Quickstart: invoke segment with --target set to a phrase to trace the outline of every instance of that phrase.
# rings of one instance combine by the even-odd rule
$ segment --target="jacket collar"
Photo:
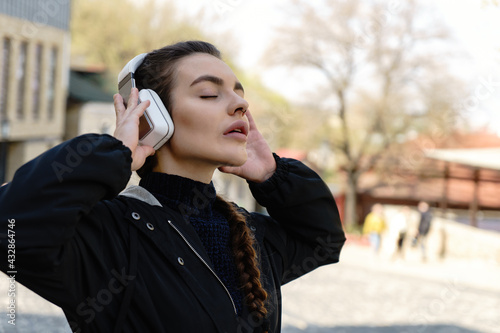
[[[186,241],[193,246],[196,251],[203,256],[204,260],[211,266],[213,270],[213,265],[195,230],[192,227],[189,222],[188,216],[179,212],[175,211],[168,207],[161,204],[152,193],[143,187],[138,185],[131,185],[118,194],[121,196],[138,200],[151,206],[156,206],[164,209],[170,218],[172,224],[181,232],[183,237],[185,237]],[[130,216],[133,209],[126,215]]]
[[[137,185],[131,185],[123,190],[123,191],[119,193],[119,195],[127,197],[136,199],[146,203],[152,206],[156,206],[163,207],[161,204],[149,191],[142,187]]]

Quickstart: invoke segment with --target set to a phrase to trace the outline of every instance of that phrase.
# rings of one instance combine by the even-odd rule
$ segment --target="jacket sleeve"
[[[63,246],[75,235],[78,223],[87,216],[100,200],[113,198],[125,187],[130,177],[131,153],[120,141],[108,135],[88,134],[67,141],[47,151],[24,165],[17,170],[11,182],[0,188],[0,251],[2,258],[7,258],[7,254],[15,254],[15,262],[9,262],[5,259],[0,260],[0,269],[5,272],[16,271],[16,279],[31,288],[33,283],[45,290],[57,290],[60,276],[57,272],[57,268],[65,256],[63,252],[68,249]]]
[[[257,202],[266,208],[272,219],[268,220],[266,227],[266,234],[276,251],[282,258],[283,268],[282,285],[322,265],[338,262],[341,248],[346,240],[336,204],[331,192],[327,186],[315,172],[300,162],[292,159],[280,158],[274,154],[277,165],[276,173],[269,179],[262,183],[250,183],[250,188]]]

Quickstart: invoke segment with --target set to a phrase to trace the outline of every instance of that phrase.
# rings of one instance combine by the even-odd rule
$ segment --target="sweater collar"
[[[187,209],[195,212],[199,214],[212,214],[212,208],[216,198],[216,191],[212,181],[207,184],[184,177],[162,173],[155,172],[151,172],[140,180],[139,185],[150,192],[164,205],[182,211]]]

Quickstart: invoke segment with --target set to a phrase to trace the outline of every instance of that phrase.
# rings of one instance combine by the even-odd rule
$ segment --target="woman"
[[[156,152],[150,147],[138,145],[138,123],[149,102],[138,103],[137,89],[133,89],[126,108],[119,94],[114,96],[117,124],[114,136],[89,134],[67,141],[43,154],[19,169],[11,183],[0,189],[0,214],[1,232],[5,232],[8,219],[15,219],[17,280],[63,309],[74,332],[279,332],[281,324],[281,301],[280,286],[322,265],[337,262],[345,239],[334,200],[328,188],[315,173],[299,162],[273,155],[256,127],[243,94],[243,87],[229,67],[221,60],[218,50],[209,43],[193,41],[175,44],[149,53],[135,74],[139,88],[151,88],[157,92],[171,114],[175,127],[173,137]],[[256,200],[268,209],[270,216],[247,212],[217,196],[211,178],[216,168],[246,179]],[[140,185],[123,190],[134,169],[142,176]],[[1,240],[2,251],[7,252],[7,241]],[[0,267],[5,272],[9,270],[4,259]]]

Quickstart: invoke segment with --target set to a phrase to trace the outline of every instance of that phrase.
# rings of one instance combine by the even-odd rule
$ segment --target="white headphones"
[[[139,91],[139,103],[143,101],[150,100],[150,105],[140,119],[139,132],[139,144],[152,146],[155,150],[159,149],[162,145],[170,139],[174,131],[174,126],[171,118],[165,106],[155,91],[151,89],[143,89]],[[118,86],[119,92],[125,103],[127,102],[132,88],[136,86],[134,74],[137,69],[146,57],[147,53],[143,53],[130,60],[121,71],[118,76]]]

